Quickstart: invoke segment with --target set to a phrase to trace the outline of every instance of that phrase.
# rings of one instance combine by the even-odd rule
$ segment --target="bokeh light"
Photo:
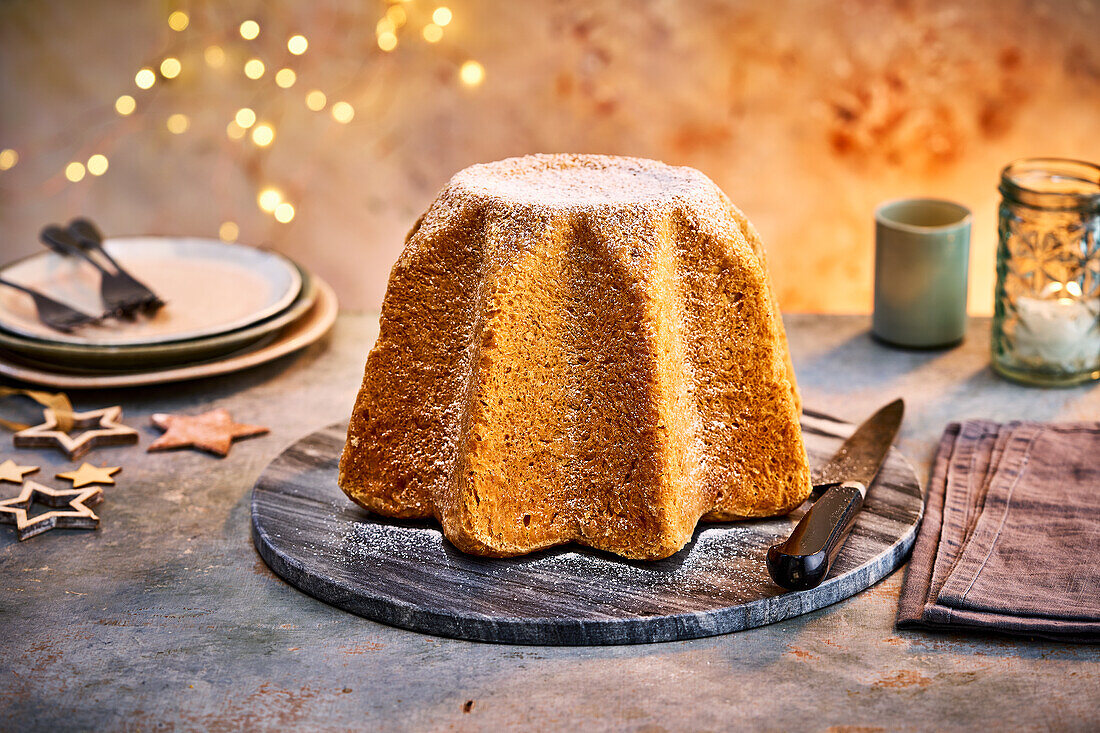
[[[308,48],[308,41],[305,36],[299,34],[292,36],[288,39],[287,46],[290,53],[294,55],[302,55]]]
[[[268,187],[260,191],[257,198],[257,202],[260,208],[265,212],[272,213],[282,201],[282,193],[277,189]]]
[[[247,61],[244,66],[244,72],[247,77],[254,80],[261,78],[265,72],[265,66],[262,61],[256,58],[252,58]]]
[[[407,14],[404,8],[399,4],[393,4],[386,10],[386,16],[394,26],[396,28],[402,27],[407,21]]]
[[[247,40],[253,40],[260,34],[260,26],[255,20],[246,20],[240,24],[239,30],[241,37]]]
[[[163,76],[168,79],[172,79],[178,76],[182,68],[181,63],[176,57],[168,57],[163,60],[160,65],[160,71]]]
[[[322,91],[314,89],[310,91],[306,96],[306,106],[313,111],[320,111],[324,109],[327,103],[326,95]]]
[[[331,114],[336,121],[343,124],[349,123],[354,117],[355,112],[352,105],[344,101],[338,101],[332,106]]]
[[[432,15],[432,19],[434,23],[441,27],[448,25],[451,21],[453,16],[451,11],[448,7],[442,6],[437,8],[436,8]]]
[[[480,84],[484,81],[485,73],[484,68],[479,62],[472,60],[468,60],[460,66],[459,76],[462,83],[468,86],[476,86]]]
[[[264,147],[268,146],[273,142],[275,134],[274,128],[267,124],[260,124],[255,127],[252,132],[252,140],[257,146]]]
[[[65,169],[65,175],[68,180],[72,182],[80,182],[85,176],[85,166],[79,162],[70,162]]]
[[[278,71],[275,76],[275,81],[278,86],[285,89],[291,87],[295,84],[297,76],[293,70],[288,68],[283,68]]]
[[[187,13],[182,11],[177,10],[170,14],[168,20],[168,24],[171,29],[178,32],[185,30],[189,24],[189,17]]]
[[[150,89],[155,83],[156,79],[156,75],[152,69],[146,67],[139,70],[135,76],[135,84],[142,89]]]
[[[107,157],[102,154],[94,154],[87,160],[87,171],[94,176],[101,176],[107,171],[109,164]]]
[[[290,203],[282,202],[277,205],[273,211],[275,219],[281,223],[288,223],[295,217],[295,209]]]
[[[174,113],[167,118],[166,123],[167,129],[174,134],[182,134],[187,131],[190,125],[190,121],[186,114],[179,113]]]
[[[387,52],[394,50],[397,45],[397,38],[395,34],[387,31],[379,34],[377,38],[377,43],[380,49]]]
[[[5,171],[10,169],[16,165],[19,160],[19,156],[16,150],[9,148],[0,150],[0,171]]]
[[[218,68],[224,65],[226,58],[224,50],[219,45],[210,45],[204,51],[204,60],[211,68]]]
[[[116,99],[115,106],[116,111],[119,115],[126,116],[134,112],[136,108],[136,102],[133,96],[123,94]]]
[[[435,43],[442,39],[443,35],[443,31],[442,27],[434,23],[429,23],[422,29],[422,35],[425,40],[430,43]]]
[[[242,129],[246,129],[252,126],[256,121],[256,113],[251,109],[246,107],[238,110],[235,115],[235,121]]]
[[[235,242],[239,235],[239,227],[234,221],[226,221],[221,224],[218,231],[219,239],[224,242]]]
[[[226,130],[227,136],[232,140],[240,140],[245,136],[246,132],[245,128],[242,127],[234,120],[228,123]]]

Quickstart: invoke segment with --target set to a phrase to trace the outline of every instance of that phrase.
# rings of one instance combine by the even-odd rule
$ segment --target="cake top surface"
[[[607,205],[654,204],[685,196],[715,195],[715,186],[704,174],[692,168],[671,166],[661,162],[639,158],[597,155],[563,154],[537,154],[471,166],[456,174],[450,185],[475,194],[519,204],[564,207],[579,207]]]

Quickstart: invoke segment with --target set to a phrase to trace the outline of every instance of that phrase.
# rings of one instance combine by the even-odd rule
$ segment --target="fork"
[[[103,246],[103,238],[97,227],[90,220],[83,218],[77,218],[70,221],[68,231],[78,242],[85,251],[95,251],[102,255],[117,271],[116,276],[125,279],[133,286],[144,290],[145,296],[139,307],[147,313],[154,312],[165,304],[163,300],[144,284],[131,276],[109,253]]]
[[[44,228],[40,235],[41,241],[59,254],[80,256],[101,272],[101,296],[109,312],[117,316],[131,317],[137,309],[155,310],[164,304],[151,290],[131,276],[97,245],[86,245],[103,253],[105,257],[114,267],[116,271],[111,271],[91,256],[85,247],[83,238],[78,240],[75,236],[57,226],[52,225]]]
[[[39,320],[52,329],[64,332],[69,332],[79,327],[100,321],[103,316],[94,316],[75,309],[51,298],[36,290],[0,277],[0,284],[19,290],[31,296],[35,304]]]

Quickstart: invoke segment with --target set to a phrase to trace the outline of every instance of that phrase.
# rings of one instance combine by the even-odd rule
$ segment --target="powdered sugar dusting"
[[[453,189],[504,200],[512,204],[545,208],[581,208],[605,205],[623,206],[634,204],[651,209],[655,205],[664,205],[674,198],[714,198],[715,186],[706,176],[693,168],[670,166],[661,162],[636,158],[595,155],[530,155],[470,167],[455,175],[449,184]]]

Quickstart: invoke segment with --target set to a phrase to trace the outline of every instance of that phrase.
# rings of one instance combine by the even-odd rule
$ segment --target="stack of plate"
[[[0,287],[0,374],[27,382],[61,388],[88,388],[148,385],[229,373],[270,361],[314,343],[330,329],[337,313],[336,295],[324,281],[282,255],[241,245],[202,239],[134,237],[106,240],[103,247],[139,280],[156,292],[167,303],[152,316],[138,315],[134,320],[112,319],[68,333],[56,332],[38,321],[32,298],[14,289]],[[81,259],[43,252],[0,268],[1,275],[89,313],[102,312],[98,272]]]

